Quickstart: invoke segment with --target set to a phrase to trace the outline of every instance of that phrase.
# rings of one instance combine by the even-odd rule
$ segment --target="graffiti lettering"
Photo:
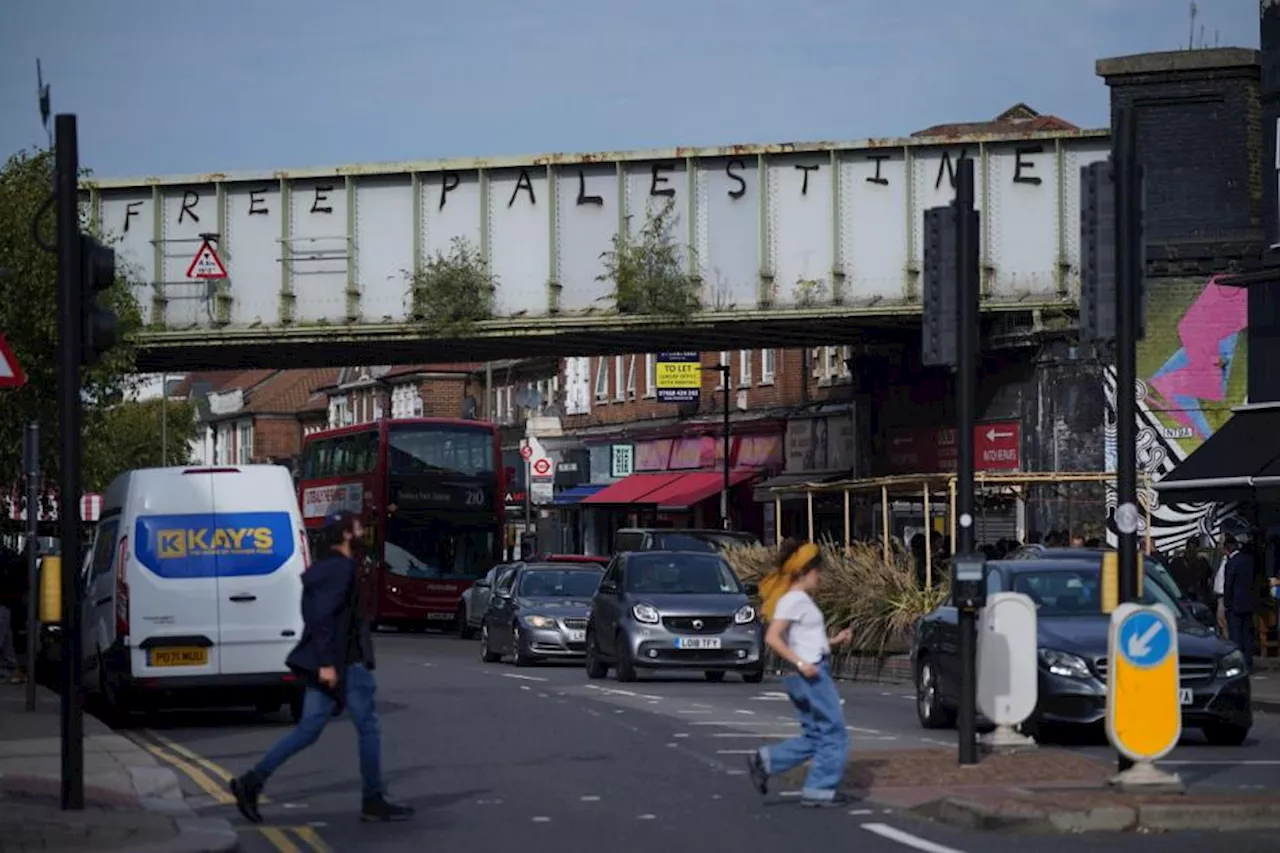
[[[579,179],[579,189],[577,199],[577,205],[581,206],[587,204],[598,205],[602,206],[604,202],[602,197],[598,195],[588,195],[586,190],[585,173],[581,168],[578,173]]]
[[[802,196],[807,194],[809,183],[809,175],[811,171],[816,171],[821,167],[818,165],[804,165],[798,164],[794,167],[803,172],[803,178],[801,192]]]
[[[536,206],[536,200],[533,187],[529,173],[526,169],[522,169],[519,176],[508,203],[508,208],[513,205],[519,192],[523,190],[527,192],[531,204]]]
[[[875,163],[875,171],[873,175],[866,178],[867,182],[879,185],[885,186],[889,185],[889,180],[882,176],[881,170],[883,162],[891,158],[889,154],[871,154],[866,157]]]
[[[745,163],[740,159],[735,158],[728,161],[725,168],[726,175],[739,186],[738,188],[729,190],[727,194],[731,198],[736,200],[741,198],[747,193],[747,185],[745,180],[735,169],[740,170],[745,168]]]
[[[441,172],[441,191],[439,201],[438,209],[441,210],[445,207],[448,193],[454,191],[460,185],[460,176],[455,172],[451,171]]]
[[[334,188],[332,185],[317,185],[314,189],[314,197],[310,212],[315,213],[331,214],[333,211],[332,205],[322,205],[322,202],[328,201],[328,193],[332,192]]]
[[[659,174],[662,172],[669,172],[674,171],[674,167],[668,164],[654,163],[651,168],[651,181],[650,196],[674,197],[676,192],[674,187],[659,187],[668,183],[669,179]]]
[[[139,201],[130,202],[125,205],[125,217],[122,231],[126,234],[129,230],[131,218],[140,215],[139,209],[144,202]]]
[[[249,215],[268,215],[269,211],[266,205],[266,201],[263,197],[268,189],[250,190],[249,197],[250,204],[248,212]]]
[[[954,163],[951,157],[950,152],[946,151],[943,152],[937,177],[935,183],[935,190],[941,188],[944,177],[948,179],[950,186],[954,189],[956,185],[956,175],[955,162],[966,159],[967,157],[967,149],[962,147]]]
[[[194,190],[184,190],[183,200],[178,217],[178,224],[182,224],[185,217],[189,215],[193,221],[199,223],[200,217],[193,211],[200,199],[199,193]]]
[[[1024,158],[1030,155],[1043,153],[1043,146],[1039,144],[1018,146],[1015,152],[1015,171],[1012,179],[1014,183],[1034,185],[1039,185],[1043,182],[1039,176],[1031,175],[1023,175],[1024,171],[1034,170],[1035,163]]]

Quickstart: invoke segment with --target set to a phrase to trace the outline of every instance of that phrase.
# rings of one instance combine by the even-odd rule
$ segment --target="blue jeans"
[[[802,799],[829,800],[833,798],[844,774],[849,750],[849,740],[839,695],[827,665],[824,661],[811,681],[798,674],[788,675],[784,681],[787,693],[798,714],[802,728],[800,736],[761,749],[760,755],[765,771],[770,775],[781,773],[813,759],[801,793]]]
[[[383,795],[381,767],[380,725],[375,706],[376,683],[373,675],[364,665],[356,664],[346,669],[344,683],[346,706],[358,733],[358,746],[363,798],[367,800],[378,799]],[[337,700],[321,690],[308,687],[305,693],[302,716],[297,726],[274,745],[251,771],[263,782],[292,757],[316,742],[332,717]]]

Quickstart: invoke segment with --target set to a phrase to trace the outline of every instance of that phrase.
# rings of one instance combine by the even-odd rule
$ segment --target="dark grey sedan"
[[[495,662],[509,655],[518,666],[526,666],[542,660],[580,658],[584,655],[587,620],[593,595],[599,585],[603,569],[596,564],[530,563],[518,565],[513,573],[503,577],[495,588],[481,622],[482,659],[486,662]]]
[[[756,589],[741,584],[723,556],[710,553],[648,551],[619,553],[609,565],[593,601],[586,635],[586,667],[589,678],[603,678],[612,666],[621,682],[635,681],[639,669],[701,669],[709,681],[722,681],[727,671],[739,672],[746,681],[758,684],[764,676],[763,630],[751,598]]]

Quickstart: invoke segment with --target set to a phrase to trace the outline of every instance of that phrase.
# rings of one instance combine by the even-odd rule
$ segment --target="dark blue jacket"
[[[1224,569],[1224,583],[1223,604],[1226,611],[1243,615],[1250,615],[1254,613],[1257,605],[1256,600],[1257,584],[1253,556],[1243,551],[1238,551],[1228,559]]]
[[[341,554],[330,553],[313,564],[303,575],[303,589],[301,605],[304,627],[301,638],[286,660],[287,666],[313,684],[320,668],[330,665],[337,670],[340,678],[349,663],[362,662],[371,668],[374,664],[370,629],[358,612],[357,563]]]

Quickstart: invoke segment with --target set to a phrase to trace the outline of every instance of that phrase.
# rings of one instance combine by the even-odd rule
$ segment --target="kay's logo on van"
[[[194,555],[247,555],[272,553],[275,538],[270,527],[225,527],[205,528],[161,529],[156,532],[157,556],[162,559],[176,559]]]
[[[301,572],[298,544],[300,533],[294,522],[295,515],[287,511],[269,512],[207,513],[138,516],[135,531],[135,553],[138,561],[157,576],[174,579],[265,576],[291,564]]]

